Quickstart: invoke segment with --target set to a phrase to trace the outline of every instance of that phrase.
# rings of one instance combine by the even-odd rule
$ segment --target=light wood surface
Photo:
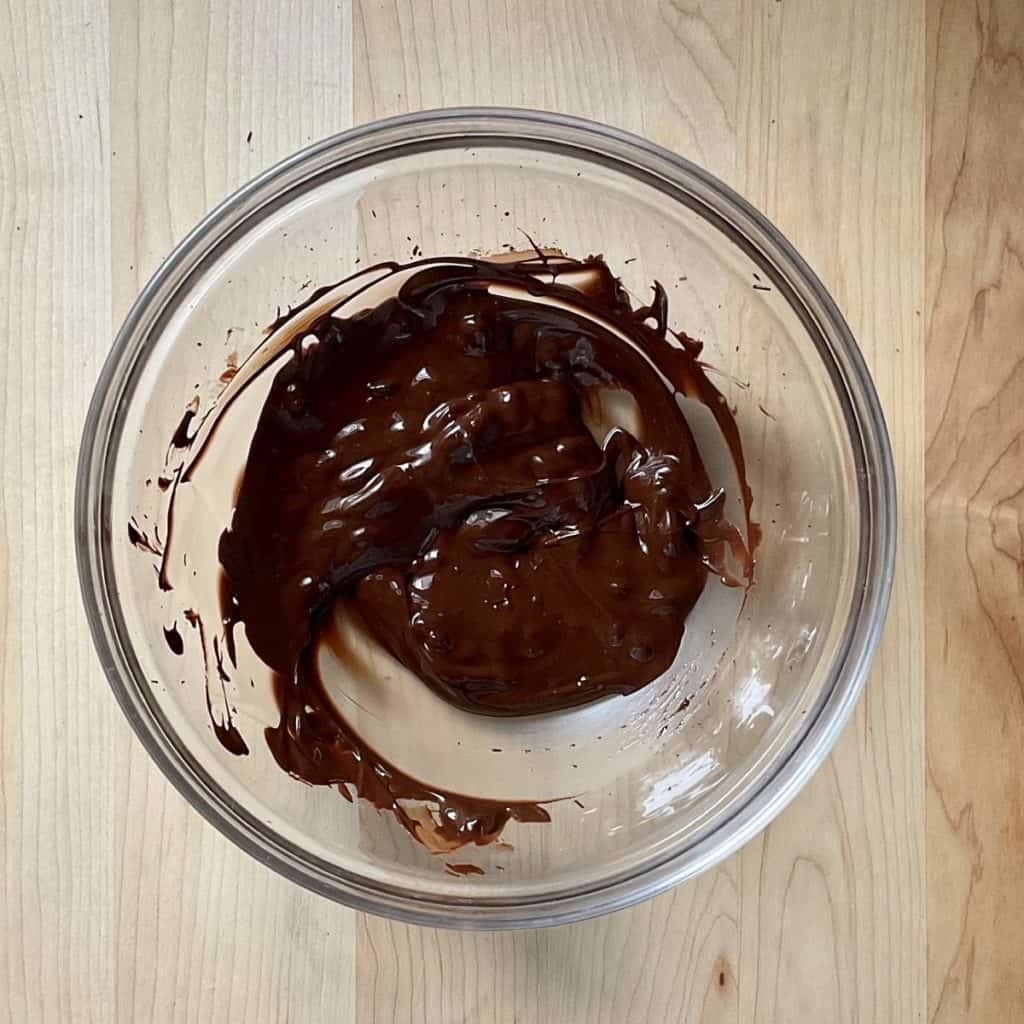
[[[1024,644],[1020,614],[1024,379],[1020,112],[1023,96],[1021,5],[910,0],[800,0],[484,2],[212,0],[10,1],[0,13],[0,617],[0,1020],[507,1021],[943,1021],[1023,1018]],[[548,931],[492,935],[450,934],[369,919],[303,892],[254,863],[198,818],[149,762],[114,703],[91,650],[73,571],[71,504],[75,457],[86,405],[116,323],[160,259],[210,205],[274,160],[325,134],[392,112],[459,103],[513,104],[563,110],[629,128],[696,159],[764,209],[806,256],[838,300],[870,362],[891,430],[901,490],[899,563],[889,627],[866,694],[830,760],[776,824],[720,868],[654,901],[598,921]]]
[[[927,169],[927,303],[928,319],[926,412],[927,622],[927,723],[929,915],[928,1007],[935,1022],[1024,1018],[1024,196],[1020,185],[1024,179],[1024,6],[1015,0],[971,5],[932,1],[928,13],[928,101],[931,144]]]

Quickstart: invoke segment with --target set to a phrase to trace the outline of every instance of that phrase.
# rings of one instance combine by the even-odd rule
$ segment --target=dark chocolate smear
[[[222,613],[228,633],[240,621],[254,650],[275,673],[281,723],[267,731],[267,742],[281,768],[310,783],[349,786],[438,852],[497,838],[507,821],[548,821],[547,812],[537,804],[496,801],[443,792],[405,774],[366,745],[332,704],[316,671],[316,643],[340,600],[384,648],[448,701],[475,714],[514,715],[552,711],[644,687],[672,665],[688,615],[712,572],[730,584],[750,583],[753,547],[725,516],[725,495],[712,488],[675,390],[709,407],[737,463],[749,538],[754,537],[738,432],[728,407],[697,361],[700,344],[668,331],[665,291],[656,285],[651,305],[636,310],[603,261],[542,256],[510,262],[456,259],[420,262],[391,299],[347,317],[324,315],[293,340],[292,357],[276,374],[253,437],[233,519],[221,537]],[[599,439],[587,427],[606,392],[632,394],[643,419],[636,436],[618,427]],[[174,440],[187,437],[187,416]]]
[[[171,652],[179,656],[183,655],[184,649],[184,643],[181,635],[177,628],[176,622],[169,628],[164,627],[163,632],[167,645]]]

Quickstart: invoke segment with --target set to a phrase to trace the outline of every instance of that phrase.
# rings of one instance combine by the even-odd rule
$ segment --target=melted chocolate
[[[711,571],[728,583],[750,582],[753,559],[739,531],[724,518],[725,496],[713,489],[675,392],[707,404],[737,462],[749,521],[749,503],[736,424],[697,360],[700,345],[667,329],[667,303],[659,285],[650,306],[635,310],[604,262],[539,255],[505,263],[456,258],[381,268],[404,276],[393,297],[351,316],[323,315],[292,338],[291,358],[276,374],[253,437],[231,524],[221,537],[222,608],[229,646],[234,623],[242,623],[253,650],[275,672],[281,722],[266,733],[280,767],[311,784],[347,784],[436,851],[495,840],[508,820],[548,821],[544,808],[446,793],[406,775],[367,746],[334,707],[317,674],[316,646],[338,601],[389,652],[444,698],[467,711],[500,716],[547,712],[639,689],[667,670],[678,651],[686,620]],[[640,415],[636,432],[601,426],[603,399],[617,392],[631,396]],[[187,413],[172,444],[192,437]]]
[[[169,628],[165,627],[163,631],[166,643],[171,652],[178,656],[182,656],[184,652],[184,641],[177,627],[176,622]]]
[[[195,435],[191,433],[189,429],[193,422],[196,416],[196,408],[190,407],[184,413],[170,441],[170,446],[174,448],[185,449],[190,445]]]
[[[223,747],[235,756],[246,756],[250,751],[244,739],[232,720],[225,685],[228,679],[218,660],[218,672],[223,698],[223,719],[218,719],[213,710],[210,692],[211,680],[210,667],[208,662],[205,627],[198,613],[191,609],[186,609],[183,613],[188,624],[198,631],[204,661],[205,687],[205,697],[207,712],[216,737]]]
[[[128,526],[128,534],[130,543],[139,550],[147,552],[158,557],[162,557],[163,552],[156,538],[151,540],[143,530],[138,525],[134,519],[129,521]]]
[[[450,874],[461,877],[473,875],[483,875],[485,872],[479,866],[469,863],[446,863],[445,868]]]

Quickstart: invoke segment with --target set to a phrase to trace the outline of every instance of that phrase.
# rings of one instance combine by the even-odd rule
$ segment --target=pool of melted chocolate
[[[441,697],[468,713],[509,716],[552,712],[646,686],[669,668],[679,648],[686,619],[709,579],[732,585],[749,584],[753,567],[749,506],[738,431],[723,398],[703,373],[698,342],[668,330],[665,292],[656,284],[651,304],[637,308],[603,261],[540,253],[497,260],[446,258],[373,268],[373,283],[395,281],[382,300],[321,309],[323,292],[273,325],[279,359],[249,449],[231,521],[221,535],[222,611],[229,661],[233,661],[233,631],[240,623],[253,650],[274,673],[281,721],[265,735],[279,766],[311,784],[336,784],[395,814],[411,834],[437,851],[496,839],[508,820],[547,821],[544,807],[448,793],[405,774],[363,742],[330,699],[318,674],[316,647],[339,610]],[[708,407],[735,462],[748,522],[739,527],[726,517],[727,495],[713,487],[681,405],[686,397]],[[208,429],[197,450],[224,441]],[[614,426],[610,405],[629,410]]]

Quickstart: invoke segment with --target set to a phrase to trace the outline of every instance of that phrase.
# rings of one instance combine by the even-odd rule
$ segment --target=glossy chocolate
[[[698,363],[699,344],[668,331],[665,292],[657,285],[651,306],[636,310],[604,262],[538,254],[502,262],[456,258],[377,268],[399,281],[394,294],[370,308],[323,314],[290,339],[291,357],[276,373],[252,440],[232,522],[220,540],[226,643],[240,622],[254,651],[275,672],[281,722],[266,734],[281,767],[312,784],[346,784],[379,808],[392,811],[412,834],[438,851],[496,839],[507,820],[548,820],[544,808],[444,793],[406,775],[364,744],[330,701],[317,674],[317,645],[339,609],[442,697],[469,712],[502,716],[550,712],[645,686],[668,669],[678,651],[686,618],[712,573],[730,584],[749,582],[753,561],[741,531],[725,518],[726,496],[713,489],[678,398],[695,398],[710,407],[744,481],[740,443],[732,416]],[[616,400],[633,410],[628,430],[607,413]],[[175,433],[174,444],[193,438],[188,417]]]

